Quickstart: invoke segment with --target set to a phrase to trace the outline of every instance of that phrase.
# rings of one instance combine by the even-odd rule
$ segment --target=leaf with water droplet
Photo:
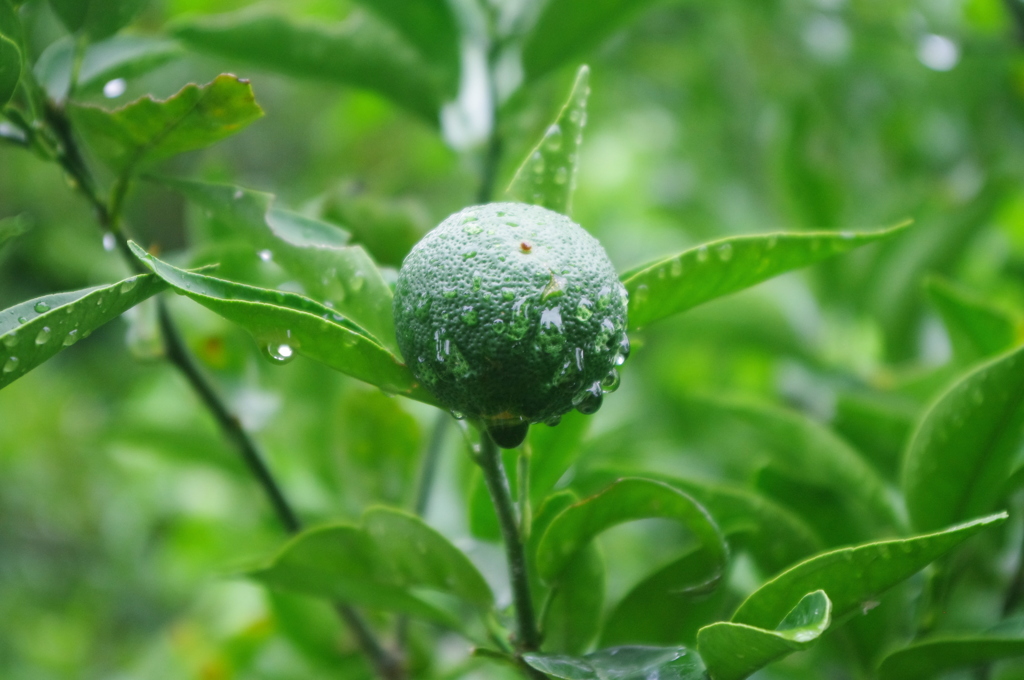
[[[952,385],[922,416],[906,450],[903,469],[902,485],[908,511],[914,526],[924,531],[993,510],[1008,491],[1006,482],[1024,439],[1024,348],[1019,348],[969,372]]]
[[[879,231],[855,233],[852,237],[835,232],[782,233],[734,237],[696,247],[675,255],[627,271],[620,277],[630,294],[629,323],[631,328],[638,328],[709,301],[750,287],[780,274],[807,266],[859,247],[893,238],[903,232],[911,222],[907,221]],[[670,276],[658,276],[667,266]],[[709,258],[709,249],[717,256]]]
[[[585,65],[578,70],[575,82],[568,99],[555,120],[547,129],[543,137],[526,157],[508,188],[508,194],[516,200],[539,205],[564,214],[570,214],[572,197],[575,187],[579,150],[586,113],[587,100],[589,93],[589,67]]]
[[[794,608],[777,626],[770,630],[743,624],[720,622],[706,626],[698,632],[697,641],[698,650],[712,677],[716,680],[743,680],[761,668],[796,651],[807,649],[817,641],[831,623],[831,603],[824,591],[818,590],[804,596]]]
[[[179,269],[148,254],[135,243],[129,243],[132,250],[141,261],[176,290],[218,314],[242,326],[263,342],[269,339],[289,346],[300,354],[321,362],[335,369],[388,391],[433,404],[434,400],[416,381],[411,372],[396,355],[380,344],[360,327],[347,321],[335,321],[331,309],[301,295],[245,285]]]
[[[161,181],[211,212],[218,221],[249,241],[259,253],[272,253],[273,260],[297,278],[311,297],[330,302],[338,313],[345,316],[394,353],[398,352],[392,312],[392,292],[377,266],[362,247],[348,245],[349,234],[337,226],[276,207],[274,195],[227,185],[222,185],[186,180],[165,178]]]
[[[732,622],[765,628],[774,627],[806,593],[822,589],[833,603],[833,618],[839,619],[859,609],[863,602],[874,598],[911,576],[967,539],[983,530],[1003,523],[1007,518],[1006,513],[998,513],[934,533],[899,539],[864,544],[820,554],[796,565],[767,582],[745,600],[732,617]]]
[[[6,364],[9,357],[17,357],[15,364],[0,376],[0,388],[4,387],[53,356],[69,344],[64,339],[88,333],[116,318],[131,308],[166,288],[166,284],[153,274],[144,274],[113,284],[77,291],[53,294],[24,302],[0,312],[0,364]],[[127,282],[132,282],[128,294],[116,294]]]
[[[249,81],[224,73],[205,85],[189,84],[166,100],[157,100],[148,95],[112,112],[93,105],[70,104],[68,110],[77,130],[81,132],[94,150],[119,174],[130,174],[142,164],[166,159],[184,152],[206,147],[238,132],[264,114],[255,101]]]
[[[533,668],[549,676],[563,680],[687,680],[707,680],[707,671],[699,656],[685,647],[659,647],[630,645],[599,650],[582,656],[574,656],[555,654],[528,653],[523,655],[523,660]]]

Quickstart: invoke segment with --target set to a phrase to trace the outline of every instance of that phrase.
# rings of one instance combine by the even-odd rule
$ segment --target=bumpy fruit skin
[[[614,368],[628,356],[626,292],[600,243],[569,218],[538,206],[514,203],[495,203],[467,208],[451,216],[424,237],[407,256],[400,271],[394,298],[394,311],[399,348],[414,374],[446,407],[459,414],[483,420],[489,428],[520,427],[525,436],[525,423],[554,422],[574,407],[586,413],[599,408],[603,388],[613,390],[619,380]]]

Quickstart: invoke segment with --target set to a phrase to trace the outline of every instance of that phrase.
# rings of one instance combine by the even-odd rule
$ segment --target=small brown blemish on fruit
[[[520,249],[525,255],[531,252],[533,247],[530,243],[526,241],[522,241],[520,245]]]

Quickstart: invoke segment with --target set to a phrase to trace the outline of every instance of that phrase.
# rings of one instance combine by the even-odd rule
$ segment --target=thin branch
[[[501,451],[488,434],[484,430],[481,434],[481,453],[477,460],[483,472],[484,479],[498,518],[507,557],[519,635],[518,645],[522,651],[538,650],[541,641],[535,618],[526,565],[525,551],[516,520],[509,484],[502,461]]]

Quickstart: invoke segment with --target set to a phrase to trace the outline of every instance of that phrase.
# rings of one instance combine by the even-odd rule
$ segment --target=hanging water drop
[[[619,387],[621,379],[618,371],[614,368],[612,368],[602,381],[601,385],[604,392],[609,393],[613,392]]]
[[[273,342],[263,346],[264,353],[273,363],[282,364],[290,362],[295,357],[295,351],[290,345],[282,343]]]
[[[450,412],[453,417],[457,420],[464,420],[466,416],[465,415],[465,414],[459,411],[455,410],[451,410]]]
[[[561,415],[557,415],[551,417],[544,421],[544,424],[550,427],[554,427],[561,423],[562,417]]]
[[[36,336],[35,341],[36,345],[42,345],[49,341],[51,334],[51,329],[48,327],[43,327]]]
[[[603,401],[603,393],[600,382],[595,382],[587,388],[578,393],[573,399],[573,404],[580,413],[586,415],[591,415],[600,409]]]

